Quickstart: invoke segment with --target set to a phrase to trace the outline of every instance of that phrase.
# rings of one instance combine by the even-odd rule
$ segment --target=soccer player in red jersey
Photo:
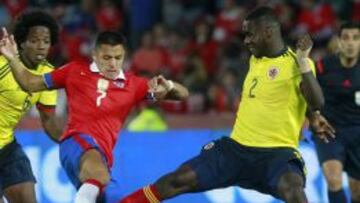
[[[184,99],[189,95],[186,88],[161,76],[154,77],[150,80],[123,72],[122,67],[126,52],[124,42],[124,38],[121,34],[113,32],[103,32],[98,35],[92,55],[93,60],[91,64],[79,62],[71,62],[47,74],[41,75],[35,75],[26,70],[17,56],[18,52],[14,38],[8,35],[5,29],[3,29],[3,37],[0,41],[0,51],[9,61],[14,76],[23,89],[29,92],[33,92],[48,89],[65,88],[69,109],[69,118],[66,130],[60,139],[60,157],[62,165],[70,179],[77,189],[75,203],[94,203],[104,187],[110,180],[110,170],[113,163],[112,151],[116,142],[120,130],[131,108],[146,98],[158,100],[167,99]]]

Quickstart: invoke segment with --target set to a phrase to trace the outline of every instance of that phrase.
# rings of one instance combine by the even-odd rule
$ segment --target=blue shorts
[[[14,141],[6,146],[0,150],[0,186],[2,191],[8,187],[19,183],[32,182],[37,182],[33,174],[30,162],[27,156],[22,149],[22,147],[15,141]]]
[[[329,143],[325,143],[325,142],[316,136],[312,136],[316,147],[316,151],[318,156],[319,161],[321,165],[325,162],[331,160],[337,160],[341,162],[344,167],[344,171],[346,171],[350,177],[360,180],[360,127],[355,127],[341,128],[337,127],[336,130],[336,139],[330,139]]]
[[[256,190],[263,193],[269,194],[279,199],[279,195],[277,190],[280,177],[285,173],[292,172],[299,174],[303,178],[305,187],[305,174],[304,163],[299,153],[295,150],[291,148],[258,148],[248,147],[241,145],[229,137],[224,137],[220,139],[205,145],[199,155],[185,163],[191,167],[196,173],[198,181],[198,189],[201,191],[232,186],[239,186],[243,188]]]
[[[67,174],[68,177],[74,186],[78,189],[82,183],[79,178],[80,168],[80,163],[82,155],[88,150],[92,149],[96,149],[99,151],[103,158],[105,165],[108,166],[106,159],[104,154],[96,142],[91,136],[84,134],[76,134],[60,142],[60,159],[62,166]]]

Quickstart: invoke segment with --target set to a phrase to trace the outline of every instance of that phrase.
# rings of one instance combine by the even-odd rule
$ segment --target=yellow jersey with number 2
[[[253,147],[269,148],[278,147],[286,147],[297,148],[303,122],[304,122],[307,105],[305,100],[300,90],[300,84],[302,80],[302,76],[295,58],[295,53],[289,48],[280,55],[272,58],[265,57],[257,58],[251,55],[249,71],[244,82],[241,102],[239,106],[234,126],[230,137],[242,145]],[[315,74],[315,66],[311,60],[311,69]]]

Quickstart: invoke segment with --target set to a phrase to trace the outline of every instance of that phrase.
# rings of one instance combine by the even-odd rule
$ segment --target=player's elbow
[[[22,91],[29,93],[34,92],[34,90],[28,85],[23,83],[19,83],[19,85]]]
[[[22,90],[29,93],[35,92],[38,90],[30,83],[22,85],[19,86],[23,89]]]
[[[32,77],[25,81],[24,82],[22,86],[23,86],[24,91],[29,92],[35,92],[39,91],[44,90],[46,89],[41,77]]]
[[[36,89],[35,90],[35,85],[34,81],[28,78],[15,78],[18,84],[22,91],[30,93],[35,91]]]

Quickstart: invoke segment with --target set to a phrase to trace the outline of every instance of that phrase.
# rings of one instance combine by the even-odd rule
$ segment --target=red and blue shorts
[[[95,139],[88,135],[84,134],[75,134],[67,138],[60,143],[60,159],[62,166],[67,174],[68,177],[77,190],[82,184],[79,178],[80,168],[80,163],[82,155],[87,151],[91,149],[95,149],[99,151],[103,158],[104,164],[108,166],[104,153],[96,142]]]

